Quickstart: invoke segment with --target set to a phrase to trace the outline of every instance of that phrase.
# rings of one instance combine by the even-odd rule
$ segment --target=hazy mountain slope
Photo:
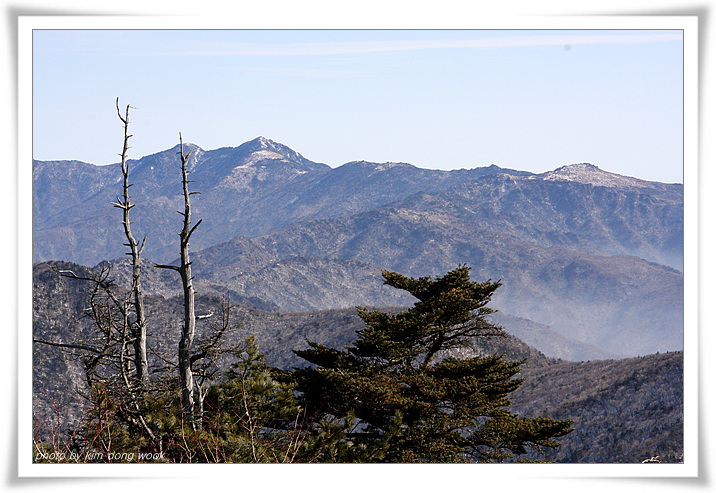
[[[507,253],[486,254],[456,240],[453,234],[448,244],[433,241],[434,256],[417,249],[417,257],[396,255],[388,265],[385,245],[376,241],[363,248],[358,230],[351,236],[344,228],[342,244],[338,233],[319,237],[309,228],[305,235],[308,246],[300,241],[292,241],[289,248],[280,242],[260,238],[277,248],[272,254],[256,255],[264,251],[249,241],[232,242],[231,255],[220,257],[212,254],[225,250],[220,245],[193,255],[197,284],[204,292],[221,293],[221,287],[230,291],[235,300],[264,308],[274,307],[281,311],[344,308],[359,305],[385,306],[408,304],[409,298],[396,297],[395,293],[382,285],[379,268],[372,266],[371,262],[386,261],[386,268],[397,270],[407,266],[411,275],[440,275],[463,261],[472,267],[474,279],[496,279],[499,272],[503,283],[494,297],[494,305],[506,314],[533,321],[520,336],[547,354],[566,359],[593,359],[680,349],[683,344],[683,293],[682,274],[676,271],[632,257],[608,257],[588,255],[563,249],[545,248],[499,237]],[[172,294],[180,294],[180,284],[170,278]],[[281,255],[283,246],[290,250]],[[326,227],[325,221],[317,221],[321,226]],[[399,229],[387,226],[386,231]]]
[[[597,345],[583,342],[560,334],[548,326],[523,318],[511,316],[499,310],[489,317],[492,323],[505,328],[507,332],[532,347],[549,357],[572,361],[580,361],[624,358],[624,354],[607,351]]]
[[[344,218],[323,219],[296,223],[280,230],[253,238],[251,242],[277,258],[307,257],[352,260],[412,275],[440,275],[462,263],[473,267],[472,276],[476,279],[501,279],[503,284],[494,297],[496,306],[510,314],[544,324],[566,336],[597,345],[612,353],[637,355],[682,348],[683,298],[683,275],[676,270],[628,256],[611,257],[590,255],[563,248],[539,246],[502,233],[472,230],[461,221],[447,214],[386,207]],[[213,265],[206,270],[221,269],[221,265]],[[328,309],[341,306],[322,306]]]
[[[195,286],[198,292],[207,296],[229,296],[232,302],[258,309],[290,315],[289,310],[350,310],[355,306],[410,306],[415,302],[415,298],[404,292],[384,285],[379,268],[358,262],[300,257],[289,258],[281,260],[273,259],[260,268],[250,267],[241,261],[238,268],[234,265],[206,269],[204,252],[198,252],[194,257]],[[544,325],[500,311],[493,315],[494,322],[548,356],[570,360],[602,359],[624,357],[624,353],[608,351],[598,346],[563,335]],[[143,291],[148,294],[168,297],[181,296],[181,285],[176,273],[154,268],[151,262],[143,262]],[[131,279],[131,268],[127,259],[111,261],[113,279],[120,285],[128,286]],[[222,265],[213,257],[211,266]],[[242,252],[226,249],[240,256]],[[232,277],[231,272],[237,272],[240,267],[240,273]],[[222,252],[220,247],[210,251]]]
[[[549,354],[567,359],[575,358],[594,359],[600,357],[598,351],[586,350],[589,345],[599,346],[606,355],[637,355],[683,348],[683,275],[676,270],[628,256],[597,256],[558,247],[548,247],[525,241],[512,235],[489,230],[473,231],[465,221],[445,213],[385,207],[348,217],[313,220],[296,223],[280,230],[250,238],[241,237],[192,254],[194,273],[206,292],[218,293],[223,288],[231,291],[236,300],[264,308],[273,307],[285,311],[344,308],[359,305],[398,305],[406,302],[385,291],[380,278],[380,269],[384,268],[415,276],[441,275],[461,263],[471,265],[474,279],[501,279],[503,284],[494,297],[495,306],[509,314],[548,326],[565,337],[588,345],[577,352],[566,351],[562,340],[542,341],[536,346]]]

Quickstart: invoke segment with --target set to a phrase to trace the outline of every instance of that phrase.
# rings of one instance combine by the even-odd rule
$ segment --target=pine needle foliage
[[[501,354],[458,359],[453,354],[455,349],[469,347],[482,337],[499,337],[505,333],[485,319],[492,311],[487,305],[500,282],[475,282],[470,280],[469,267],[460,266],[442,277],[410,278],[394,272],[383,271],[384,284],[408,291],[418,300],[412,308],[396,314],[358,309],[366,327],[357,332],[357,340],[350,346],[337,350],[308,340],[309,349],[294,352],[313,366],[283,373],[283,377],[294,381],[302,403],[317,426],[342,426],[341,438],[325,451],[324,460],[343,462],[515,462],[530,450],[559,447],[558,438],[570,433],[572,421],[544,417],[524,418],[510,412],[508,395],[523,383],[516,377],[523,362],[507,362]]]

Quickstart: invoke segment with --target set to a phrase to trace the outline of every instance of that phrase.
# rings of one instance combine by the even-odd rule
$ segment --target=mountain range
[[[492,166],[448,171],[421,169],[406,163],[350,162],[335,168],[309,160],[283,145],[261,137],[236,147],[206,151],[188,143],[193,195],[193,217],[204,220],[192,239],[192,258],[198,286],[212,294],[230,291],[234,300],[263,310],[287,312],[349,308],[357,305],[404,306],[413,300],[382,285],[380,272],[383,268],[414,276],[440,275],[460,264],[470,265],[472,278],[502,280],[492,303],[508,321],[526,320],[533,327],[542,327],[539,349],[551,356],[579,360],[632,356],[683,349],[683,185],[651,182],[607,172],[591,164],[579,163],[538,174]],[[62,260],[90,266],[109,261],[120,279],[127,271],[119,211],[110,205],[121,191],[119,164],[100,166],[75,161],[33,161],[33,261]],[[179,210],[182,203],[177,147],[130,162],[134,236],[147,236],[145,275],[153,279],[144,289],[156,295],[177,295],[179,286],[170,272],[152,272],[152,262],[171,263],[178,257]]]
[[[237,147],[205,151],[190,143],[190,178],[199,194],[194,200],[195,215],[208,219],[193,247],[199,250],[239,236],[257,236],[303,220],[344,217],[387,206],[455,216],[471,227],[499,231],[548,246],[558,245],[596,254],[628,254],[680,268],[683,251],[683,185],[644,181],[605,172],[590,164],[568,165],[547,173],[535,174],[492,166],[467,170],[426,170],[404,163],[351,162],[336,168],[310,161],[287,147],[261,137]],[[34,261],[65,259],[88,265],[124,255],[123,246],[106,238],[116,236],[116,211],[110,205],[120,191],[119,165],[98,166],[74,161],[33,161],[33,199]],[[156,261],[166,262],[176,257],[176,222],[173,214],[181,202],[178,167],[178,147],[130,162],[136,229],[150,235],[145,256]],[[73,237],[59,244],[51,242],[64,234]]]
[[[575,430],[548,459],[570,462],[638,462],[658,454],[667,462],[683,461],[683,185],[647,181],[608,172],[588,163],[566,165],[542,174],[491,166],[448,171],[422,169],[406,163],[350,162],[335,168],[309,160],[283,145],[261,137],[236,147],[206,151],[188,143],[193,207],[192,217],[203,222],[192,237],[191,252],[198,314],[221,313],[222,297],[229,296],[237,329],[228,336],[233,342],[253,334],[270,365],[285,369],[302,363],[292,351],[305,348],[306,338],[335,348],[350,344],[361,327],[356,305],[397,311],[416,302],[410,295],[382,284],[382,269],[414,276],[441,275],[463,263],[471,267],[472,280],[498,280],[502,283],[489,306],[498,310],[490,318],[510,336],[482,342],[472,350],[522,361],[524,384],[512,397],[512,410],[527,416],[547,415],[575,421]],[[59,270],[87,273],[100,266],[109,267],[118,286],[128,286],[131,276],[119,210],[110,205],[122,191],[119,164],[101,166],[75,161],[33,161],[33,337],[56,342],[82,341],[93,335],[91,320],[82,316],[89,295],[87,284],[60,275]],[[175,353],[182,313],[182,289],[176,273],[155,267],[155,263],[177,263],[182,195],[177,147],[130,162],[133,232],[139,239],[146,235],[141,282],[146,298],[152,371],[163,363],[153,355]],[[74,355],[47,344],[33,345],[33,410],[36,435],[47,437],[81,419],[84,403],[79,393],[67,389],[83,390],[82,365]],[[199,339],[212,322],[210,318],[197,325]]]

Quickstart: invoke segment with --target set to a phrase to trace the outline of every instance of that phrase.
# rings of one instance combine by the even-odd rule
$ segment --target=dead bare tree
[[[132,283],[131,290],[133,297],[135,320],[131,328],[133,338],[134,352],[135,378],[141,384],[146,384],[148,377],[147,351],[145,310],[140,278],[141,274],[141,267],[140,256],[146,241],[146,234],[140,246],[134,237],[131,229],[130,210],[136,205],[130,201],[129,190],[129,170],[127,161],[128,141],[131,136],[128,132],[129,126],[129,115],[130,105],[126,105],[125,116],[122,116],[119,106],[119,97],[116,101],[117,113],[124,126],[124,141],[121,156],[121,168],[123,176],[123,198],[118,197],[114,206],[123,210],[123,223],[125,235],[127,239],[125,246],[129,246],[132,263]]]
[[[62,276],[91,283],[89,305],[84,314],[94,321],[95,331],[90,340],[63,342],[39,340],[35,342],[62,348],[72,353],[83,361],[87,386],[91,390],[95,384],[102,384],[113,396],[129,421],[140,425],[149,438],[154,440],[154,434],[144,420],[142,402],[148,377],[145,310],[141,284],[141,255],[146,239],[146,235],[139,246],[131,230],[130,210],[135,206],[129,195],[129,169],[127,161],[127,154],[129,147],[129,117],[130,105],[127,105],[123,116],[116,98],[117,115],[125,128],[121,155],[121,169],[123,177],[123,191],[114,206],[123,210],[122,224],[132,260],[132,280],[130,288],[126,291],[119,289],[110,277],[110,267],[104,264],[95,274],[78,275],[71,271],[59,271]]]
[[[194,383],[192,370],[191,353],[196,328],[195,297],[189,252],[189,243],[191,236],[201,222],[200,219],[195,225],[191,226],[191,205],[190,196],[199,192],[189,192],[189,185],[187,165],[190,153],[184,154],[182,137],[180,132],[180,148],[179,152],[181,160],[182,182],[184,201],[184,212],[178,211],[183,217],[183,228],[180,234],[180,266],[166,265],[157,264],[156,267],[174,270],[180,274],[183,287],[184,303],[184,319],[178,351],[178,362],[180,378],[180,385],[182,396],[182,412],[194,429],[196,427],[196,420],[194,390]]]

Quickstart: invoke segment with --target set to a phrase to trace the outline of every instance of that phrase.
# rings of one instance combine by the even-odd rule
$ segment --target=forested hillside
[[[526,383],[512,395],[514,410],[527,415],[545,414],[558,418],[573,419],[575,431],[564,439],[560,450],[547,452],[546,458],[562,462],[591,463],[633,463],[659,456],[662,462],[683,462],[683,424],[684,420],[683,395],[683,351],[627,359],[584,362],[566,362],[540,367],[525,368],[520,376]]]
[[[481,339],[479,347],[454,353],[459,357],[504,353],[509,361],[525,361],[517,378],[525,379],[523,385],[510,396],[515,411],[526,416],[546,415],[559,419],[573,419],[575,431],[561,439],[562,447],[546,456],[536,455],[532,459],[548,459],[563,462],[637,462],[659,455],[665,460],[678,461],[683,453],[683,353],[677,352],[626,359],[574,362],[550,358],[511,335],[503,337]],[[330,347],[340,348],[350,344],[363,325],[355,309],[350,309],[281,313],[236,305],[232,311],[232,319],[238,327],[227,339],[227,344],[234,344],[248,336],[254,336],[269,365],[285,369],[306,365],[293,351],[307,349],[306,338]],[[77,423],[88,403],[78,392],[86,392],[81,362],[59,348],[35,344],[33,409],[38,437],[48,437]],[[87,300],[88,284],[59,275],[58,270],[70,270],[79,274],[87,269],[75,264],[53,262],[35,265],[34,337],[49,339],[57,342],[82,340],[91,334],[92,321],[81,316]],[[170,354],[178,344],[179,332],[177,325],[182,313],[180,297],[152,295],[148,300],[152,352]],[[220,313],[223,298],[216,295],[198,297],[199,314]],[[499,322],[509,331],[511,318],[501,317]],[[200,335],[209,328],[207,323],[200,327]],[[395,313],[402,309],[395,307],[387,310]],[[526,322],[514,319],[516,327]],[[156,371],[161,362],[154,360]]]

